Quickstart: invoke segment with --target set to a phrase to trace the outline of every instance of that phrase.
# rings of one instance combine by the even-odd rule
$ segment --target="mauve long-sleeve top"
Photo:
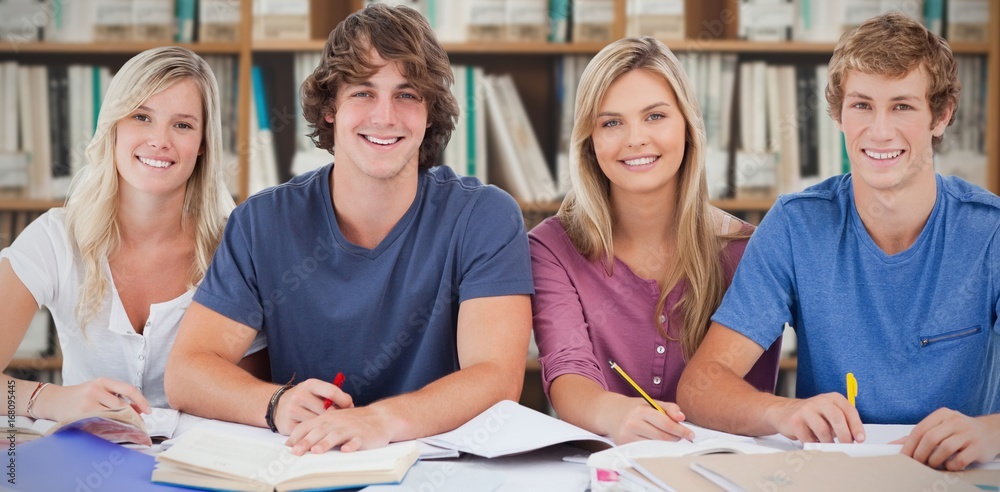
[[[669,293],[661,320],[666,320],[666,332],[673,340],[662,337],[651,319],[659,296],[657,281],[639,277],[622,261],[615,259],[611,277],[607,274],[603,262],[589,260],[576,251],[558,217],[550,217],[534,228],[529,235],[535,291],[532,301],[535,339],[538,345],[544,391],[548,397],[552,381],[564,374],[575,374],[589,378],[607,390],[629,396],[639,395],[610,368],[607,359],[614,359],[653,399],[675,403],[677,383],[686,364],[677,337],[682,321],[679,314],[669,314],[687,287],[683,279]],[[779,338],[761,357],[744,378],[759,390],[773,392],[776,382],[781,339]],[[721,256],[728,288],[747,243],[746,239],[729,241],[724,247]]]

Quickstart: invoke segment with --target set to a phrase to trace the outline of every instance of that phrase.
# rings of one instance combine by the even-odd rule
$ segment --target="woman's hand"
[[[629,442],[640,440],[651,439],[671,441],[677,441],[682,439],[693,440],[695,436],[693,431],[679,423],[685,420],[685,416],[675,403],[656,402],[666,413],[662,413],[653,408],[641,398],[622,398],[620,402],[616,402],[615,409],[607,415],[609,428],[613,430],[609,435],[615,443],[620,445]]]
[[[68,386],[48,385],[39,392],[31,411],[35,417],[59,421],[84,413],[108,409],[114,409],[129,405],[138,413],[151,413],[150,404],[137,388],[126,383],[102,377],[78,385]]]

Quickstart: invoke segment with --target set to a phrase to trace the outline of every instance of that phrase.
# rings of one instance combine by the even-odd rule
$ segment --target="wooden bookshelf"
[[[137,54],[148,49],[163,46],[165,43],[149,42],[130,42],[74,43],[30,42],[26,43],[10,43],[0,44],[0,54],[95,54],[124,54],[128,55]],[[241,43],[179,43],[175,45],[184,47],[201,54],[238,54],[241,49]]]
[[[471,43],[447,43],[443,45],[454,63],[482,66],[487,74],[511,73],[527,109],[532,126],[548,162],[554,162],[558,137],[557,120],[559,104],[556,100],[554,59],[562,56],[595,54],[608,43],[523,43],[505,42]],[[697,37],[681,40],[666,40],[666,44],[676,52],[736,53],[743,59],[795,64],[804,63],[825,63],[836,46],[836,42],[758,42],[735,39],[735,28],[728,25],[718,38],[704,39],[701,35],[701,20],[719,18],[719,12],[710,9],[734,8],[734,2],[727,0],[711,0],[694,9],[691,1],[685,2],[686,8],[692,9],[687,20],[688,33],[700,33]],[[271,73],[288,73],[291,69],[291,63],[280,61],[290,53],[300,51],[319,51],[323,47],[328,30],[317,30],[314,25],[314,39],[303,41],[255,41],[251,43],[254,61],[269,65]],[[987,107],[1000,110],[1000,74],[997,69],[1000,58],[1000,43],[997,30],[991,30],[991,41],[986,43],[954,43],[951,48],[958,55],[977,55],[986,57],[988,73],[987,84]],[[1000,146],[992,136],[1000,133],[998,110],[986,111],[988,120],[986,124],[987,188],[996,193],[1000,191]],[[734,212],[747,212],[752,217],[759,217],[773,205],[774,198],[756,200],[728,199],[713,201],[713,205]],[[558,209],[558,203],[520,203],[527,215],[554,214]],[[616,0],[617,20],[615,30],[619,38],[624,35],[625,0]],[[275,132],[279,163],[290,163],[291,155],[282,151],[280,141],[286,138]],[[361,2],[354,1],[349,8],[339,13],[340,17],[327,20],[325,26],[331,28]],[[991,18],[1000,18],[1000,4],[991,3]],[[290,96],[278,94],[286,100],[277,104],[290,107],[295,103]],[[290,150],[293,144],[285,142],[284,147]]]
[[[516,55],[556,55],[579,54],[597,54],[607,43],[512,43],[508,42],[484,43],[443,43],[442,47],[450,54],[493,54]],[[254,52],[283,52],[306,51],[321,51],[326,40],[291,41],[273,40],[253,42],[253,48]]]
[[[729,199],[713,200],[709,203],[716,207],[725,210],[736,211],[765,212],[769,210],[774,203],[774,199],[768,198],[760,199]],[[518,202],[521,209],[526,212],[556,214],[562,202],[557,201],[555,202]]]
[[[8,199],[0,198],[0,211],[32,211],[43,212],[53,208],[64,206],[64,201],[60,200],[24,199]]]
[[[722,39],[724,40],[685,40],[677,41],[673,40],[664,42],[672,51],[686,52],[695,51],[737,53],[831,55],[837,43],[799,42],[792,41],[782,42],[762,42]],[[989,44],[957,43],[951,46],[955,54],[985,55],[989,53]]]
[[[994,28],[990,30],[989,53],[987,57],[986,114],[985,141],[987,157],[987,172],[988,188],[994,193],[1000,194],[1000,144],[997,140],[1000,135],[1000,29]],[[990,2],[990,18],[995,27],[1000,21],[1000,2]]]
[[[21,358],[12,359],[5,370],[43,371],[59,371],[62,367],[62,356],[53,356],[49,357]]]

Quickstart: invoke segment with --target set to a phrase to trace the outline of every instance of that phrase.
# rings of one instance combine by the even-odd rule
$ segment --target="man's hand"
[[[325,413],[324,402],[327,398],[338,408],[353,408],[353,401],[350,395],[330,383],[317,379],[309,379],[288,389],[280,398],[274,411],[274,423],[280,433],[286,435],[291,435],[300,423],[308,421]]]
[[[834,438],[843,443],[861,442],[865,439],[863,427],[859,414],[843,395],[836,393],[826,393],[806,399],[788,399],[772,407],[768,413],[771,421],[779,433],[790,439],[806,442],[834,442]]]
[[[383,447],[389,444],[391,436],[391,423],[387,415],[375,406],[340,409],[331,408],[316,416],[297,425],[285,444],[292,447],[292,454],[301,455],[306,452],[323,453],[339,445],[341,451],[346,452]]]
[[[973,418],[951,409],[941,408],[932,413],[916,425],[909,436],[894,442],[903,444],[902,453],[935,468],[944,468],[952,471],[961,470],[975,462],[990,462],[1000,453],[1000,414]]]

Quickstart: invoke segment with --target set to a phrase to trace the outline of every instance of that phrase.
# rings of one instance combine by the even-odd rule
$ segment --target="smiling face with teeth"
[[[927,96],[929,79],[923,67],[910,71],[902,77],[892,78],[850,70],[844,81],[844,97],[839,126],[844,133],[850,159],[856,193],[884,191],[894,192],[905,190],[916,184],[925,186],[934,179],[932,138],[943,134],[950,118],[950,110],[935,123]]]
[[[336,177],[345,172],[381,181],[391,181],[403,177],[412,177],[418,170],[419,151],[428,125],[428,114],[426,102],[404,75],[398,62],[387,62],[374,49],[369,52],[369,62],[379,68],[371,77],[361,83],[344,85],[340,87],[336,96],[336,113],[325,117],[334,126],[335,168]]]
[[[602,171],[610,181],[611,193],[675,193],[678,171],[684,157],[686,122],[680,111],[675,94],[663,77],[648,70],[634,69],[622,75],[611,84],[598,108],[598,114],[592,136],[595,155]]]
[[[115,162],[119,177],[119,189],[121,193],[135,192],[159,196],[169,195],[183,199],[187,183],[195,167],[202,150],[203,134],[203,119],[202,94],[196,83],[189,79],[184,79],[152,96],[126,117],[115,124]]]

